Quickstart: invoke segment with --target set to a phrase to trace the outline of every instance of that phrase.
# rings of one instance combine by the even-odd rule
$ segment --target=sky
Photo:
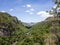
[[[47,13],[46,12],[46,11],[50,11],[53,6],[55,5],[53,1],[54,0],[0,0],[0,12],[6,12],[13,16],[15,16],[20,20],[23,22],[29,22],[27,23],[34,22],[40,22],[44,20],[48,17],[51,16]]]

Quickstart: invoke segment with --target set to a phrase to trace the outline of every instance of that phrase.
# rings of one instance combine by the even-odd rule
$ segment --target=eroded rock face
[[[12,31],[7,29],[1,28],[0,31],[0,36],[10,36],[12,32]]]
[[[54,34],[51,33],[44,41],[45,43],[45,45],[60,45],[60,33]]]
[[[57,29],[57,27],[52,27],[48,30],[50,30],[50,35],[48,35],[44,41],[45,43],[45,45],[60,45],[59,41],[60,43],[60,30]]]
[[[4,35],[2,31],[0,31],[0,36],[3,36]]]
[[[58,39],[56,35],[54,34],[50,34],[50,36],[48,36],[45,40],[45,45],[58,45],[56,44],[58,41]]]

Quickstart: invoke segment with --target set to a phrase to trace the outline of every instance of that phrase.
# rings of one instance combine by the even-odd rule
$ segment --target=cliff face
[[[48,44],[49,45],[60,45],[60,38],[59,40],[60,36],[59,33],[60,35],[60,17],[59,16],[57,17],[48,18],[47,21],[48,21],[53,25],[48,29],[50,30],[50,34],[47,38],[46,43],[46,45]]]
[[[45,42],[46,42],[46,45],[60,45],[60,38],[59,40],[60,36],[59,33],[60,35],[60,16],[56,17],[58,16],[54,17],[52,17],[47,19],[47,21],[49,21],[52,25],[53,26],[49,27],[50,33],[50,35],[48,35]]]

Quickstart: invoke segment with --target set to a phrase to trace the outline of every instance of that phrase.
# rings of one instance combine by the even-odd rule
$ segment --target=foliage
[[[57,45],[57,44],[60,45],[60,35],[59,34],[60,34],[60,17],[57,19],[57,17],[54,17],[54,18],[52,17],[51,18],[47,18],[45,21],[40,22],[32,26],[30,29],[25,28],[21,21],[18,20],[16,17],[14,17],[8,14],[8,13],[2,13],[2,12],[0,12],[0,45],[46,45],[46,43],[48,43],[49,41],[48,39],[51,39],[51,41],[54,41],[53,44],[56,44]],[[55,41],[56,39],[57,41]],[[53,39],[53,38],[55,38]],[[52,43],[51,44],[52,44]]]

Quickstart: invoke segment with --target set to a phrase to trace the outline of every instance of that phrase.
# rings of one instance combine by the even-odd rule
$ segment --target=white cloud
[[[40,19],[40,21],[44,21],[46,18],[51,17],[54,15],[50,15],[48,12],[44,11],[40,11],[36,13],[38,14],[36,15],[39,15]]]
[[[35,11],[35,9],[31,8],[30,11]]]
[[[10,11],[13,11],[15,9],[10,9]]]
[[[31,13],[31,15],[35,13],[31,12],[29,12],[30,15]]]
[[[7,11],[0,11],[4,13]]]
[[[22,6],[23,7],[28,7],[28,8],[32,7],[31,4],[27,4]]]
[[[29,4],[25,5],[28,7],[31,7],[31,5]]]
[[[32,15],[33,14],[35,13],[30,11],[31,10],[26,10],[25,12]]]
[[[25,12],[29,13],[31,11],[27,10]]]
[[[55,9],[57,6],[56,4],[53,8]]]
[[[31,9],[24,11],[28,13],[31,12],[35,11],[32,7]]]
[[[39,16],[46,18],[51,16],[53,15],[51,15],[47,12],[43,11],[39,11],[38,13],[37,11],[37,15],[41,15]]]

